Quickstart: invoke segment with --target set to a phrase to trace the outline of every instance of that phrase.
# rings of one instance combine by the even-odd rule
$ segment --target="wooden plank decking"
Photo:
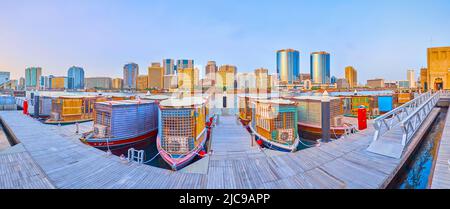
[[[435,164],[435,168],[433,174],[431,185],[431,189],[450,189],[450,166],[449,162],[450,158],[450,112],[447,112],[446,120],[442,134],[441,140],[439,145],[437,158]]]
[[[243,127],[232,125],[236,121],[232,118],[221,117],[221,121],[223,125],[213,131],[213,151],[208,166],[207,174],[175,172],[154,167],[132,163],[123,163],[117,156],[108,156],[103,152],[83,144],[78,139],[79,135],[75,135],[74,124],[62,127],[46,125],[23,115],[18,112],[0,112],[0,116],[6,124],[23,144],[25,151],[31,157],[25,161],[41,169],[42,174],[50,183],[39,188],[53,187],[58,188],[190,188],[198,189],[203,188],[269,188],[273,189],[290,188],[383,188],[392,176],[401,165],[402,160],[386,157],[365,151],[372,140],[373,130],[369,123],[369,129],[340,140],[292,153],[284,153],[280,155],[268,156],[256,148],[249,146],[250,136]],[[32,168],[26,167],[16,167],[17,163],[11,156],[3,170],[16,166],[15,174],[22,172],[27,172]],[[4,184],[15,176],[1,174],[0,188],[6,188]],[[14,187],[26,188],[25,183],[18,183]],[[81,128],[86,129],[92,124],[81,125]]]

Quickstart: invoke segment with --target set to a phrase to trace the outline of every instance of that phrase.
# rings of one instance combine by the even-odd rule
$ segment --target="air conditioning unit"
[[[55,121],[59,121],[61,118],[60,119],[60,114],[56,112],[51,112],[51,120]]]
[[[342,126],[343,124],[343,117],[341,116],[336,116],[338,117],[334,117],[332,121],[332,124],[330,125],[335,126]]]
[[[294,138],[293,130],[291,129],[281,129],[279,130],[278,131],[278,139],[279,141],[288,142],[292,142]]]
[[[376,116],[379,115],[380,115],[380,113],[379,108],[373,108],[372,111],[372,115]]]
[[[98,138],[106,138],[107,136],[107,126],[102,125],[98,124],[95,124],[94,127],[94,136]]]

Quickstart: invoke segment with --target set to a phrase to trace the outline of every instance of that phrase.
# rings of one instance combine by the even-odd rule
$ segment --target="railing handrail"
[[[409,116],[408,108],[414,108],[413,112],[426,101],[432,96],[431,92],[427,92],[422,94],[418,97],[402,105],[375,119],[373,125],[375,129],[375,132],[373,140],[375,141],[379,138],[381,134],[383,134],[394,127],[395,127],[401,124],[401,122],[405,119],[401,117]],[[387,129],[382,133],[383,129],[383,128]],[[393,121],[396,120],[398,121]]]
[[[421,104],[421,106],[416,109],[401,122],[402,132],[403,132],[402,141],[402,145],[405,146],[409,143],[409,141],[412,137],[417,131],[424,120],[429,114],[440,98],[442,91],[434,93],[431,97]],[[418,121],[421,121],[417,123],[414,123]],[[416,119],[416,121],[412,120]],[[410,129],[408,128],[412,128],[412,130]],[[418,117],[418,119],[415,118]]]

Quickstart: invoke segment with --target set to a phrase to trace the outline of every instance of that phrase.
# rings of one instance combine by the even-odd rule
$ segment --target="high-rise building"
[[[19,85],[18,89],[21,90],[25,90],[26,87],[25,86],[26,81],[24,77],[20,77],[19,80]]]
[[[108,77],[93,77],[89,78],[85,78],[85,88],[88,89],[99,89],[106,90],[111,89],[112,85],[112,79]]]
[[[420,73],[420,87],[422,91],[427,91],[429,89],[428,86],[428,72],[427,68],[421,68]]]
[[[176,74],[172,74],[170,75],[164,75],[163,81],[164,89],[165,90],[169,90],[176,89],[178,87],[178,83],[177,76]]]
[[[336,84],[338,89],[345,89],[350,88],[350,86],[347,80],[348,79],[342,78],[338,78]]]
[[[367,86],[371,88],[383,88],[385,85],[384,79],[370,79],[372,80],[367,80]]]
[[[311,53],[310,60],[310,71],[312,82],[315,84],[327,84],[331,83],[330,68],[330,54],[326,52],[322,51],[320,52],[315,52]]]
[[[164,88],[164,69],[165,68],[161,67],[160,63],[152,63],[150,67],[148,67],[148,88],[155,88],[160,90]]]
[[[427,56],[428,68],[428,77],[427,75],[428,81],[428,89],[434,89],[436,90],[443,89],[447,90],[450,89],[450,46],[448,47],[442,47],[428,48]]]
[[[67,77],[61,76],[57,76],[59,77],[51,77],[50,79],[51,89],[54,90],[64,90],[66,86]]]
[[[221,65],[216,76],[216,86],[220,88],[221,89],[230,90],[234,90],[237,86],[236,78],[237,72],[237,67],[233,65]]]
[[[139,66],[135,63],[129,63],[125,65],[123,69],[123,88],[125,89],[132,90],[137,88],[137,80],[139,73]]]
[[[398,88],[402,88],[405,89],[410,88],[411,84],[410,85],[410,81],[406,80],[401,80],[403,81],[398,81],[396,82],[398,87]]]
[[[352,66],[349,66],[345,67],[345,79],[346,79],[348,83],[350,88],[355,88],[357,85],[357,72]]]
[[[0,72],[0,85],[4,83],[9,81],[10,79],[10,72]]]
[[[284,49],[282,50],[278,50],[277,53],[277,73],[279,77],[279,82],[287,84],[292,84],[296,81],[299,81],[300,71],[299,51],[291,49]]]
[[[214,85],[216,80],[216,75],[218,70],[218,66],[217,66],[215,61],[208,61],[208,62],[205,68],[205,76],[207,80],[211,81],[212,85]]]
[[[258,68],[260,69],[255,69],[255,76],[256,84],[256,88],[258,92],[266,92],[270,89],[269,78],[268,69],[262,68]]]
[[[84,69],[80,67],[74,66],[73,66],[69,68],[67,78],[67,88],[70,89],[84,89],[84,85],[85,77]]]
[[[51,89],[51,78],[53,78],[53,76],[41,76],[40,79],[40,89],[42,90],[46,90]]]
[[[257,86],[256,79],[257,81],[255,73],[251,72],[252,73],[237,73],[236,76],[237,89],[244,90],[246,89],[251,90],[256,89],[256,84]]]
[[[40,78],[42,74],[42,68],[40,67],[30,67],[25,69],[25,88],[28,90],[35,89],[33,90],[38,90],[40,87]]]
[[[163,59],[163,63],[164,75],[171,75],[175,74],[176,65],[175,64],[173,59]]]
[[[337,78],[334,76],[332,76],[330,80],[331,80],[331,84],[335,84],[337,82]]]
[[[309,80],[311,80],[311,75],[308,73],[300,73],[300,81]]]
[[[149,79],[148,81],[149,76],[147,75],[139,75],[137,81],[137,90],[143,90],[148,89],[148,83]]]
[[[114,78],[112,81],[112,89],[114,89],[118,90],[122,89],[123,85],[123,79],[119,78]]]
[[[177,74],[178,84],[178,88],[184,90],[189,90],[193,91],[198,84],[199,80],[199,73],[198,69],[194,68],[188,68],[178,69],[177,67]]]
[[[190,69],[194,69],[194,60],[184,59],[180,59],[182,60],[177,60],[176,70],[178,74],[178,71],[184,69],[188,68]]]
[[[414,70],[408,70],[407,73],[407,81],[409,81],[409,88],[416,88],[415,72]]]

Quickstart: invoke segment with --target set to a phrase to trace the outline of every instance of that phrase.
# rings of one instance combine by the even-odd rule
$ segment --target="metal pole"
[[[330,113],[330,101],[328,97],[327,96],[323,98],[321,104],[321,111],[322,115],[321,119],[322,131],[322,142],[326,143],[331,141],[330,138],[330,132],[331,126],[330,122],[331,118]]]

